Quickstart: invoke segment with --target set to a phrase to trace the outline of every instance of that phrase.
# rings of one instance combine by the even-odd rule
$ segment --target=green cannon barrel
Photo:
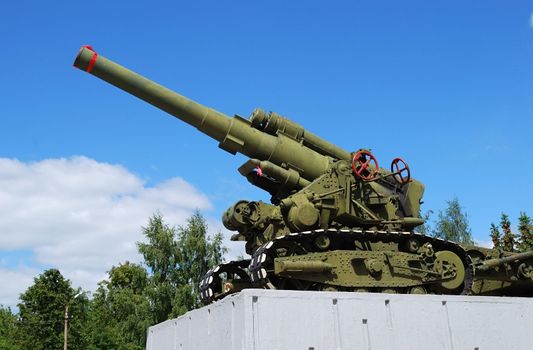
[[[527,251],[529,252],[518,253],[508,256],[501,258],[497,258],[484,261],[481,265],[477,266],[476,265],[476,269],[480,271],[486,271],[492,268],[505,264],[514,262],[518,262],[529,259],[533,258],[533,251]]]
[[[241,153],[251,158],[268,161],[282,167],[295,170],[304,178],[311,181],[324,173],[328,168],[330,154],[326,155],[322,154],[289,136],[283,134],[273,135],[253,127],[251,121],[237,116],[231,118],[224,114],[193,101],[138,74],[98,54],[90,46],[84,46],[80,50],[74,62],[74,66],[91,74],[151,104],[186,122],[219,142],[219,147],[233,154]]]

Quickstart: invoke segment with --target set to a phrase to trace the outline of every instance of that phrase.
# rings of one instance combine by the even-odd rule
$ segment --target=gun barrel
[[[177,118],[191,125],[219,142],[219,147],[233,154],[239,152],[251,158],[268,161],[279,166],[282,165],[295,170],[304,178],[311,181],[321,175],[327,170],[329,163],[329,157],[314,150],[287,136],[269,134],[253,127],[250,121],[237,116],[231,118],[224,114],[195,102],[130,70],[98,54],[89,46],[85,46],[80,49],[73,65],[167,112]]]
[[[226,134],[229,127],[230,121],[229,117],[215,110],[204,106],[181,95],[142,76],[124,67],[109,60],[93,51],[91,47],[86,46],[81,48],[74,62],[74,66],[88,72],[113,85],[159,108],[197,128],[203,127],[202,131],[217,140],[221,141]]]
[[[489,270],[491,268],[505,264],[524,260],[528,259],[533,258],[533,251],[529,251],[527,252],[519,253],[508,256],[507,257],[492,259],[484,261],[481,265],[477,267],[478,270],[483,271]]]

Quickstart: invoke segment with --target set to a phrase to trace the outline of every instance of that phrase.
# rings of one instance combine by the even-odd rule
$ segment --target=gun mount
[[[494,251],[475,247],[467,247],[415,233],[414,228],[424,222],[419,215],[424,185],[411,177],[411,170],[402,158],[392,160],[389,171],[379,167],[375,155],[364,149],[349,152],[308,131],[298,124],[276,113],[256,109],[248,120],[238,116],[231,117],[193,101],[129,70],[99,55],[90,46],[83,46],[74,61],[75,66],[171,114],[219,142],[219,147],[233,154],[240,153],[250,158],[238,170],[251,183],[271,194],[271,203],[240,200],[223,214],[223,223],[229,229],[237,232],[231,239],[246,241],[246,250],[252,259],[226,263],[211,269],[203,279],[200,288],[203,300],[207,303],[244,288],[255,287],[286,289],[373,291],[410,293],[489,294],[533,294],[531,267],[533,263],[532,255],[519,256],[519,260],[495,255]],[[476,266],[481,273],[482,281],[494,279],[504,283],[496,287],[484,287],[473,277]],[[500,273],[505,266],[507,273]]]

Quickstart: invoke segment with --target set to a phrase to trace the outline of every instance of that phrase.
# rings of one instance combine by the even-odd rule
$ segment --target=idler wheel
[[[464,264],[460,257],[456,254],[451,251],[443,250],[445,251],[439,251],[435,253],[434,270],[442,275],[443,278],[450,278],[445,281],[439,283],[439,286],[448,291],[454,290],[460,287],[463,283],[465,279],[466,273]]]

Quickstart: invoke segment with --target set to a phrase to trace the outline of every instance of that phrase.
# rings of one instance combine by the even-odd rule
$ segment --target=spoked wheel
[[[445,251],[439,251],[435,253],[436,258],[434,262],[433,270],[442,276],[443,281],[433,286],[435,291],[447,294],[466,294],[470,289],[472,281],[472,272],[470,266],[466,266],[463,260],[455,253],[451,251],[443,250]]]
[[[379,173],[379,167],[378,162],[374,155],[370,152],[366,150],[360,150],[355,153],[352,159],[352,168],[355,176],[360,179],[364,181],[372,181],[378,177]]]
[[[253,283],[259,284],[268,289],[295,290],[309,290],[314,283],[306,281],[285,277],[279,276],[274,273],[274,260],[279,257],[286,257],[305,254],[308,252],[301,245],[296,242],[286,241],[272,241],[260,247],[254,252],[249,269],[251,277]]]
[[[401,158],[396,158],[392,161],[391,166],[391,175],[392,173],[394,179],[398,184],[402,186],[410,182],[411,176],[410,169],[407,163]]]

